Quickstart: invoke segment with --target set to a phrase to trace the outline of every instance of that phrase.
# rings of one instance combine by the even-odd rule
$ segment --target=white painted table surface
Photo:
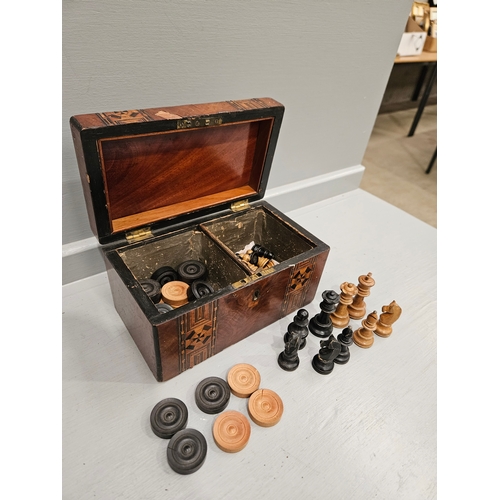
[[[277,365],[277,356],[283,349],[283,337],[293,313],[167,382],[157,383],[114,308],[106,274],[101,274],[63,286],[63,499],[268,499],[315,498],[356,499],[435,499],[437,481],[436,294],[436,229],[359,189],[287,213],[290,217],[332,247],[314,302],[305,307],[312,316],[318,312],[322,290],[338,288],[344,280],[357,284],[358,276],[371,272],[376,283],[366,301],[368,313],[396,300],[404,311],[387,339],[376,337],[370,350],[351,346],[351,360],[345,365],[338,365],[329,376],[320,375],[312,369],[311,360],[318,350],[320,339],[310,334],[300,356],[300,365],[295,372],[285,372]],[[207,376],[225,377],[228,371],[236,363],[251,363],[261,373],[261,388],[273,389],[283,399],[284,411],[281,421],[274,427],[264,428],[251,423],[251,437],[245,449],[235,454],[224,453],[214,444],[211,429],[216,416],[204,414],[195,405],[194,394],[196,385]],[[169,396],[183,400],[189,409],[188,427],[201,431],[209,444],[204,466],[192,475],[179,475],[171,470],[166,460],[167,441],[154,436],[149,425],[150,412],[156,403]],[[247,414],[247,400],[232,396],[227,408]],[[351,321],[355,329],[361,322]]]

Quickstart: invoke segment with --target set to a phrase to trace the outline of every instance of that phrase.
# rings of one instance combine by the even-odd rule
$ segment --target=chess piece
[[[338,306],[335,310],[331,315],[331,321],[334,328],[344,329],[348,325],[350,320],[348,311],[347,307],[352,303],[354,297],[358,291],[357,287],[351,283],[345,282],[340,285],[341,292]]]
[[[285,343],[289,341],[294,333],[298,333],[300,338],[299,349],[300,350],[304,348],[306,344],[306,338],[309,332],[308,327],[308,321],[309,315],[307,309],[300,309],[297,313],[293,319],[293,322],[288,325],[287,332],[284,336],[284,341]]]
[[[317,337],[324,338],[328,337],[332,332],[333,328],[331,319],[331,315],[339,301],[339,296],[334,290],[325,290],[322,295],[323,300],[320,304],[321,312],[315,315],[310,321],[308,327],[310,332]]]
[[[372,346],[374,341],[373,331],[375,328],[378,318],[377,312],[373,310],[362,322],[362,327],[358,328],[353,334],[353,339],[355,344],[360,347],[364,348],[368,348]]]
[[[280,367],[284,370],[289,371],[293,371],[299,366],[300,360],[298,355],[299,345],[301,339],[299,333],[295,332],[290,335],[290,339],[285,343],[285,347],[283,351],[279,354],[278,359],[278,363]]]
[[[312,364],[315,371],[321,374],[329,374],[333,371],[335,363],[334,362],[335,358],[341,353],[341,345],[335,338],[333,334],[328,337],[329,338],[320,342],[320,351],[313,357]]]
[[[349,348],[353,343],[353,338],[352,340],[353,333],[352,328],[349,326],[343,329],[342,333],[338,335],[337,340],[341,345],[341,351],[338,356],[334,359],[334,363],[341,364],[345,364],[349,361],[350,357],[350,353]]]
[[[348,313],[350,318],[356,320],[360,320],[365,317],[366,311],[366,305],[364,301],[366,297],[370,295],[370,288],[374,286],[375,282],[372,276],[371,272],[366,275],[359,276],[358,281],[358,291],[353,300],[352,304],[348,305]]]
[[[385,338],[391,335],[392,331],[392,324],[401,316],[402,310],[400,306],[393,300],[389,305],[382,307],[382,312],[378,321],[377,321],[374,333],[381,337]]]

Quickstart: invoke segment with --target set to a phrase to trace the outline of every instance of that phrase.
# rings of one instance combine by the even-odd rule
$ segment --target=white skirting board
[[[358,188],[365,169],[361,164],[344,169],[299,181],[268,190],[264,199],[281,211],[285,213]],[[62,252],[62,269],[63,285],[106,271],[104,261],[99,248],[99,244],[95,236],[87,239],[63,245]]]

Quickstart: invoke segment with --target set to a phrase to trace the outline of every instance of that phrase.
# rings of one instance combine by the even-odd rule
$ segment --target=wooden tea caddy
[[[329,251],[328,246],[263,200],[284,111],[284,106],[269,97],[246,100],[78,115],[71,117],[70,124],[91,228],[101,244],[115,307],[157,381],[166,381],[312,301],[314,297]],[[206,265],[214,292],[166,313],[160,313],[139,284],[139,280],[149,278],[157,268],[168,265],[176,269],[183,261],[197,259]],[[252,241],[274,252],[278,265],[256,273],[235,254]]]

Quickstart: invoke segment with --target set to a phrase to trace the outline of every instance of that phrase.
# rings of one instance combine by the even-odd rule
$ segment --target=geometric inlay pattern
[[[215,350],[216,334],[216,323],[217,301],[213,301],[183,315],[178,318],[179,360],[179,371],[182,372],[198,364],[214,354]]]
[[[295,266],[290,274],[289,280],[286,291],[284,300],[282,306],[282,315],[285,316],[289,314],[303,306],[309,286],[311,277],[314,271],[316,264],[316,257],[300,262]]]
[[[117,111],[113,112],[97,113],[97,114],[106,125],[118,125],[130,123],[148,122],[152,119],[141,110],[127,110],[125,111]]]

